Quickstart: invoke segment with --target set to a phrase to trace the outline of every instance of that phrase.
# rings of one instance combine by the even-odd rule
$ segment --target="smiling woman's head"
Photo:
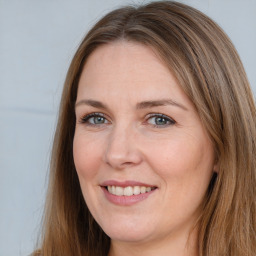
[[[120,242],[153,242],[155,238],[176,236],[177,230],[196,230],[198,255],[211,256],[215,255],[252,256],[256,249],[255,232],[256,228],[255,211],[256,165],[255,161],[256,113],[252,94],[241,62],[231,42],[222,30],[211,20],[200,12],[183,4],[172,2],[156,2],[138,8],[130,7],[122,8],[109,13],[90,30],[78,49],[69,68],[63,92],[53,152],[48,200],[46,209],[42,250],[42,255],[106,255],[109,250],[110,240],[103,230],[113,239]],[[118,193],[133,197],[123,200]],[[132,234],[129,228],[137,226],[137,231]]]
[[[172,246],[179,241],[186,248],[188,234],[193,233],[194,238],[189,240],[190,248],[186,249],[190,256],[196,255],[194,247],[196,230],[192,231],[201,211],[201,204],[205,195],[214,172],[214,151],[212,143],[201,121],[193,104],[182,90],[174,77],[166,66],[154,53],[151,48],[134,42],[119,41],[114,43],[104,45],[95,50],[87,60],[80,77],[76,102],[76,117],[77,121],[73,146],[74,160],[84,198],[93,217],[103,230],[111,239],[110,255],[125,255],[122,251],[134,251],[134,244],[145,254],[164,255],[167,250],[170,254]],[[121,245],[122,253],[116,251]],[[159,240],[162,248],[155,251],[159,247]]]

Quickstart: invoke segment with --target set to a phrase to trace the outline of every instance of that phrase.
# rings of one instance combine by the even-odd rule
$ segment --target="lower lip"
[[[151,190],[150,192],[144,193],[138,195],[126,196],[120,196],[114,195],[110,193],[109,192],[106,187],[101,187],[107,199],[112,203],[117,205],[126,206],[132,205],[142,201],[146,199],[156,191],[158,189]]]

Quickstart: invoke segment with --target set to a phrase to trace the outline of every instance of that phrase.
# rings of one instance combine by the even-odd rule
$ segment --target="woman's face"
[[[83,195],[91,213],[102,228],[113,241],[134,242],[150,242],[188,234],[200,212],[200,204],[207,190],[214,168],[214,152],[212,144],[206,132],[192,103],[182,90],[170,71],[149,47],[135,43],[121,42],[116,42],[107,45],[101,46],[92,53],[85,65],[79,83],[76,105],[76,116],[77,120],[74,139],[73,151],[75,164]]]

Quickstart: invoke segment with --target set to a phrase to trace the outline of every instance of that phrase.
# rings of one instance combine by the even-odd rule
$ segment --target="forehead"
[[[105,75],[114,71],[116,71],[115,74],[116,78],[121,77],[127,81],[129,77],[133,80],[139,78],[144,79],[146,78],[142,76],[146,73],[148,75],[149,70],[152,75],[156,75],[152,72],[156,68],[159,76],[163,73],[170,74],[170,70],[167,67],[165,63],[160,59],[152,48],[148,46],[139,43],[123,41],[114,42],[100,46],[91,54],[87,60],[85,65],[83,71],[86,75],[95,75],[100,78],[99,75]],[[118,73],[118,71],[122,71],[122,74]],[[131,77],[132,73],[133,77]]]
[[[180,86],[168,67],[156,54],[151,47],[141,44],[132,42],[120,41],[100,46],[89,56],[83,69],[79,83],[78,98],[81,96],[98,97],[110,96],[111,97],[117,97],[121,100],[122,97],[138,98],[143,96],[145,100],[157,97],[164,98],[169,97],[175,97],[175,101],[181,98],[188,100]]]

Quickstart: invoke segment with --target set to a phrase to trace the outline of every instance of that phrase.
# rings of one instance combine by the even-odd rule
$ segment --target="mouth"
[[[142,194],[148,193],[156,189],[156,187],[144,186],[128,186],[124,187],[118,186],[111,185],[103,187],[110,193],[110,194],[118,196],[130,196]]]
[[[134,204],[143,201],[155,193],[155,191],[159,188],[156,186],[147,184],[134,181],[127,181],[123,182],[115,181],[111,180],[113,181],[107,181],[100,185],[106,197],[107,200],[116,205],[125,206],[133,205]]]

